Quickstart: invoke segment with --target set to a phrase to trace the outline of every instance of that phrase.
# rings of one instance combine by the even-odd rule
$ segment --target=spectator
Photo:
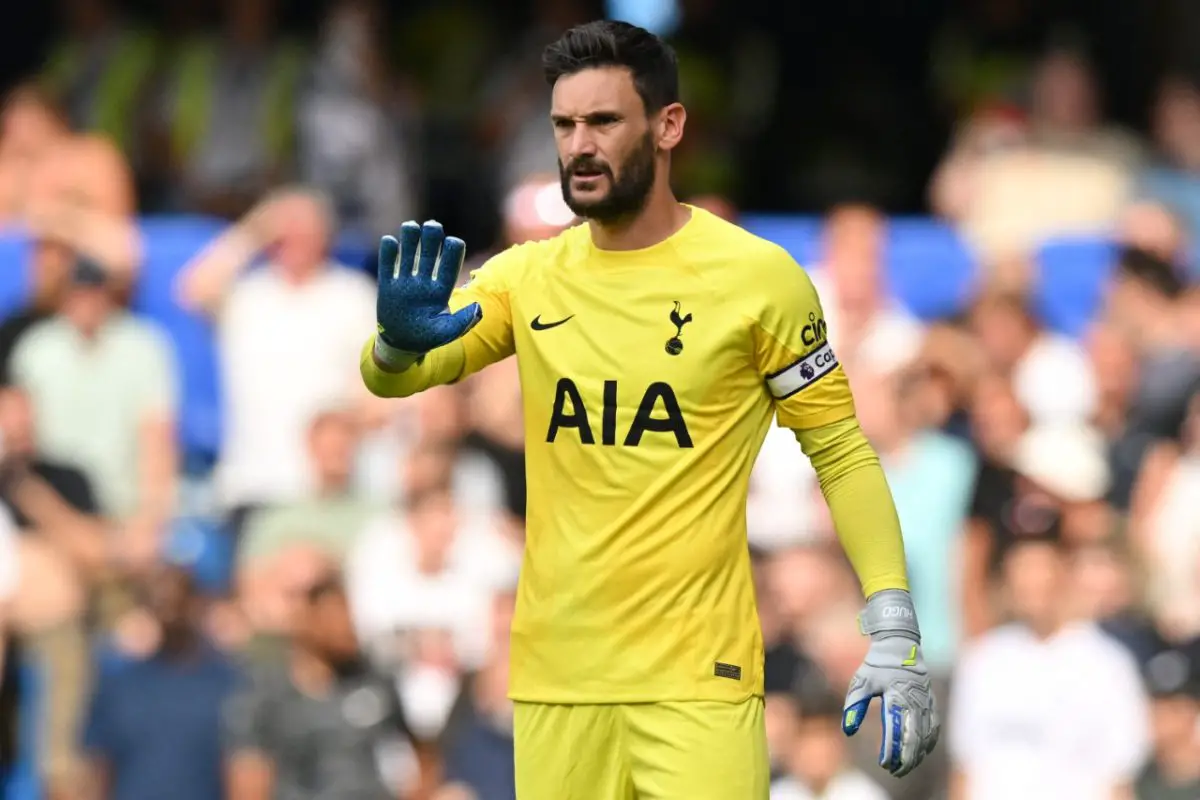
[[[328,566],[306,585],[293,587],[300,599],[293,642],[285,662],[263,666],[246,687],[228,702],[226,717],[228,744],[233,753],[230,774],[230,796],[240,800],[295,799],[321,797],[356,798],[362,800],[389,800],[411,790],[415,777],[408,743],[411,739],[393,681],[378,675],[361,659],[345,591],[336,571]]]
[[[930,377],[927,371],[915,368],[879,380],[860,373],[855,386],[858,414],[863,430],[877,450],[893,494],[904,535],[910,587],[922,627],[922,651],[929,669],[939,680],[947,677],[956,653],[959,623],[955,613],[957,588],[953,579],[953,544],[965,520],[977,466],[970,448],[959,440],[922,425],[921,392]],[[939,492],[930,493],[928,486],[939,486]]]
[[[515,591],[503,590],[493,596],[491,614],[491,635],[488,656],[479,668],[465,676],[462,691],[452,711],[440,744],[444,752],[445,776],[447,783],[471,792],[475,800],[509,800],[515,794],[515,779],[513,765],[513,706],[507,696],[508,678],[509,634],[515,602]]]
[[[315,490],[311,497],[258,511],[249,518],[237,552],[238,581],[244,604],[251,607],[260,604],[257,597],[277,572],[280,553],[296,546],[307,546],[318,550],[340,562],[350,550],[375,509],[354,492],[352,483],[358,434],[354,417],[341,409],[319,413],[310,426],[308,434],[309,453],[316,477]]]
[[[103,513],[118,523],[122,555],[133,565],[143,565],[159,551],[159,535],[173,510],[177,457],[174,427],[177,383],[173,353],[158,330],[121,309],[116,303],[112,279],[102,267],[82,259],[73,270],[71,287],[57,316],[38,324],[22,339],[13,355],[12,376],[32,398],[37,441],[47,457],[80,467],[94,488]]]
[[[1151,165],[1141,176],[1141,192],[1146,196],[1176,209],[1193,241],[1200,235],[1200,113],[1200,90],[1192,76],[1177,72],[1165,76],[1158,88],[1152,111],[1152,130],[1159,157],[1158,163]],[[1200,275],[1200,252],[1193,250],[1188,265],[1192,277]]]
[[[1191,236],[1184,223],[1171,208],[1162,203],[1147,198],[1128,205],[1118,223],[1117,240],[1125,247],[1143,250],[1183,270],[1188,270],[1193,259]]]
[[[297,101],[305,54],[296,43],[275,36],[275,0],[227,0],[223,3],[224,25],[220,35],[194,35],[176,47],[163,82],[158,138],[170,143],[169,162],[159,167],[166,170],[175,189],[174,208],[235,218],[245,213],[263,193],[291,173],[295,156],[294,136]]]
[[[1045,330],[1039,324],[1024,297],[1008,294],[986,294],[975,303],[970,316],[971,327],[990,363],[991,368],[1012,381],[1018,400],[1035,423],[1087,424],[1096,411],[1096,381],[1084,352],[1076,343],[1065,337]]]
[[[26,83],[16,86],[7,93],[0,118],[0,223],[6,228],[18,224],[22,221],[34,175],[41,171],[43,162],[70,133],[60,108],[47,93],[35,84]]]
[[[426,630],[451,631],[456,658],[470,665],[477,664],[486,646],[487,607],[492,587],[511,581],[519,568],[520,553],[490,527],[462,525],[450,492],[442,486],[407,496],[402,510],[381,517],[370,523],[347,558],[347,578],[360,639],[372,654],[393,666],[415,632]]]
[[[1200,636],[1200,521],[1195,513],[1196,499],[1200,494],[1200,394],[1192,399],[1181,442],[1164,441],[1152,447],[1140,472],[1130,514],[1131,537],[1143,561],[1153,576],[1147,587],[1149,604],[1164,633],[1180,640]]]
[[[1139,377],[1122,430],[1113,445],[1112,457],[1114,480],[1111,500],[1118,510],[1128,510],[1135,480],[1146,453],[1158,441],[1179,439],[1190,399],[1200,388],[1200,355],[1190,347],[1184,322],[1183,288],[1181,280],[1170,264],[1142,251],[1126,249],[1120,258],[1105,301],[1103,323],[1112,326],[1128,343],[1137,356]]]
[[[331,6],[324,22],[312,73],[299,101],[299,170],[301,179],[329,194],[345,232],[372,237],[392,231],[401,221],[415,215],[416,203],[413,170],[414,160],[405,142],[400,96],[386,71],[379,35],[383,8],[374,0],[341,0]]]
[[[225,758],[221,741],[220,708],[236,687],[239,678],[232,663],[207,643],[197,627],[202,612],[189,575],[177,566],[159,566],[144,580],[144,603],[156,621],[154,654],[148,658],[100,672],[84,740],[95,766],[93,786],[98,787],[97,796],[118,800],[162,798],[165,786],[178,800],[223,800],[227,795],[223,779]]]
[[[16,701],[21,694],[32,690],[25,678],[31,671],[21,669],[21,664],[35,669],[43,686],[33,725],[22,719],[15,702],[1,714],[7,740],[5,760],[12,760],[23,752],[46,790],[47,800],[71,800],[79,791],[80,768],[77,735],[86,702],[88,661],[86,639],[82,626],[85,599],[68,560],[39,538],[22,535],[6,509],[0,507],[0,655],[6,700]],[[19,741],[19,729],[38,731],[33,737]]]
[[[836,208],[828,215],[823,229],[821,262],[811,275],[821,299],[831,345],[849,374],[859,369],[875,372],[886,372],[903,365],[915,357],[921,345],[922,333],[920,324],[889,295],[883,260],[886,221],[876,209],[853,205]]]
[[[1046,504],[1055,507],[1061,515],[1064,538],[1074,544],[1107,539],[1114,531],[1114,517],[1104,498],[1111,483],[1110,472],[1105,456],[1105,442],[1098,432],[1087,426],[1040,426],[1027,431],[1018,443],[1012,462],[1026,494],[1042,496]]]
[[[1165,649],[1146,662],[1146,679],[1151,697],[1153,754],[1139,775],[1134,788],[1137,800],[1189,800],[1200,795],[1200,674],[1196,662],[1196,654],[1185,649]]]
[[[329,247],[335,223],[324,196],[305,189],[286,188],[269,195],[239,223],[223,234],[180,274],[179,292],[181,304],[217,316],[226,416],[222,454],[215,479],[219,503],[238,523],[255,507],[299,500],[312,491],[311,461],[305,455],[306,430],[316,414],[329,406],[360,403],[360,410],[388,408],[384,403],[368,399],[357,372],[358,355],[375,316],[372,284],[361,275],[329,260]],[[242,274],[264,250],[269,258],[265,268]]]
[[[54,47],[43,75],[44,83],[65,108],[72,128],[102,134],[130,157],[137,153],[136,128],[139,112],[158,54],[158,44],[152,32],[127,24],[110,0],[68,0],[63,4],[65,31]]]
[[[45,459],[37,446],[33,409],[28,394],[16,387],[0,388],[0,435],[5,449],[0,460],[0,500],[8,509],[18,527],[40,536],[69,558],[82,574],[95,578],[113,565],[108,532],[90,482],[85,473],[68,463]]]
[[[1127,135],[1101,124],[1099,89],[1090,64],[1075,50],[1056,48],[1046,53],[1033,71],[1025,143],[1003,148],[981,161],[971,177],[966,199],[960,198],[959,228],[986,267],[993,270],[1030,254],[1044,239],[1063,234],[1101,234],[1112,228],[1131,193],[1140,152]]]
[[[20,339],[35,324],[53,315],[61,305],[72,266],[81,256],[93,259],[112,271],[116,287],[125,289],[140,259],[140,241],[131,219],[135,204],[131,174],[119,153],[103,139],[70,134],[57,107],[38,89],[24,84],[13,91],[6,100],[0,146],[0,224],[20,225],[33,240],[28,268],[32,271],[32,291],[25,305],[0,323],[0,382],[9,382],[12,353]],[[10,264],[6,268],[19,269],[27,265]]]
[[[1071,619],[1069,606],[1061,601],[1066,579],[1066,552],[1060,539],[1050,534],[1030,537],[1008,550],[1003,565],[1005,596],[1014,621],[985,634],[970,646],[959,663],[949,705],[948,746],[956,771],[952,784],[954,796],[975,798],[1050,797],[1112,797],[1130,789],[1149,747],[1149,715],[1134,659],[1089,621]],[[1019,691],[1003,691],[1004,686],[1021,687]]]
[[[850,763],[846,740],[841,730],[842,698],[834,693],[821,680],[808,680],[798,687],[795,713],[798,717],[795,734],[787,757],[788,773],[771,784],[770,800],[887,800],[888,794],[864,772],[856,768]]]

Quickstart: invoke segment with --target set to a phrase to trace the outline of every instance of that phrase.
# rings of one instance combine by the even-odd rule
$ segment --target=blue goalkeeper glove
[[[853,678],[844,704],[843,731],[848,736],[854,735],[860,727],[873,698],[881,697],[882,739],[879,761],[881,767],[898,777],[908,774],[936,747],[940,731],[940,721],[927,670],[920,652],[920,635],[910,593],[900,590],[884,590],[871,596],[859,619],[862,632],[871,637],[870,647],[862,665]]]
[[[483,312],[478,303],[472,303],[456,312],[449,312],[448,302],[456,285],[465,254],[465,243],[459,238],[446,236],[440,223],[428,221],[421,225],[409,220],[402,225],[397,237],[385,236],[381,239],[378,262],[377,330],[374,352],[377,360],[390,369],[398,371],[408,368],[430,351],[460,338],[480,321]]]

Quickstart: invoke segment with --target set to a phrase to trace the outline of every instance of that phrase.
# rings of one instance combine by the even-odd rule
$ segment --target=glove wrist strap
[[[376,335],[373,349],[374,357],[377,362],[392,372],[401,372],[408,369],[423,358],[423,354],[413,353],[396,348],[386,343],[381,335]]]
[[[910,592],[898,589],[889,589],[875,593],[868,600],[866,606],[859,616],[859,626],[863,634],[876,638],[891,635],[904,636],[920,642],[920,634],[917,619]]]

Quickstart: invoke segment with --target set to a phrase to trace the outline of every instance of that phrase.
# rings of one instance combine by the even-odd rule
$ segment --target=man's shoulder
[[[588,235],[587,225],[580,224],[565,230],[550,238],[511,245],[487,258],[483,265],[471,273],[471,281],[487,281],[499,288],[508,289],[523,281],[535,270],[541,272],[559,267],[576,258]]]

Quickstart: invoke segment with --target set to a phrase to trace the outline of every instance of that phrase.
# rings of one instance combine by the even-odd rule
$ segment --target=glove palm
[[[376,352],[390,364],[411,363],[429,351],[460,338],[483,318],[479,303],[472,303],[455,312],[449,312],[448,303],[458,279],[465,253],[465,242],[455,237],[446,237],[440,224],[431,220],[422,225],[411,221],[403,224],[397,237],[385,236],[381,239],[378,262],[377,325],[378,334]]]

